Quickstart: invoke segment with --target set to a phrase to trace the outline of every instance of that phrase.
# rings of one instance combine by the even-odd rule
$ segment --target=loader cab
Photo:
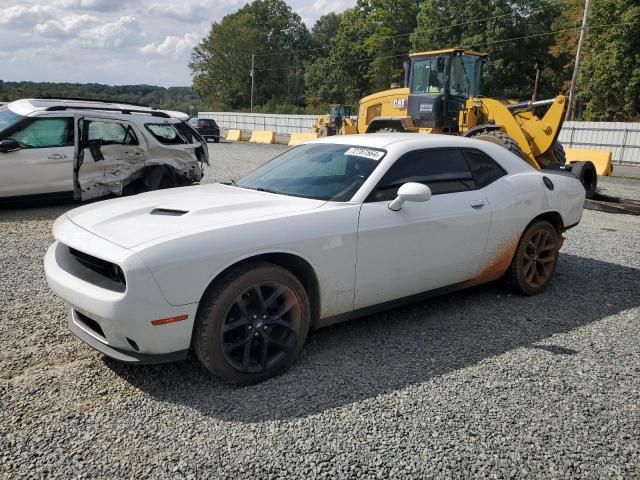
[[[334,104],[330,106],[330,123],[336,130],[340,129],[342,125],[344,120],[350,118],[352,114],[352,110],[351,106],[340,104]]]
[[[405,83],[410,89],[408,101],[408,113],[412,118],[415,125],[421,128],[431,128],[448,132],[457,132],[459,111],[464,108],[468,98],[479,96],[481,91],[482,68],[487,55],[483,53],[458,49],[448,49],[439,51],[416,53],[410,55],[410,64],[405,74]]]

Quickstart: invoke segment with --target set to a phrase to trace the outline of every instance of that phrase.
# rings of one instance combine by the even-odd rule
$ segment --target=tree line
[[[527,99],[531,97],[536,73],[535,64],[542,68],[538,97],[548,98],[568,91],[583,12],[583,0],[466,0],[462,2],[448,2],[440,0],[358,0],[356,6],[339,13],[330,12],[319,18],[310,30],[284,0],[255,0],[210,26],[210,32],[193,50],[190,66],[193,76],[193,89],[209,108],[216,110],[248,110],[251,102],[251,68],[254,55],[254,111],[277,113],[324,113],[331,103],[357,104],[358,98],[402,82],[402,65],[409,52],[461,46],[489,53],[489,60],[485,67],[484,95],[499,98]],[[577,117],[589,120],[631,120],[640,118],[640,5],[637,0],[594,0],[591,6],[577,90]]]
[[[136,85],[114,86],[99,84],[60,83],[40,82],[4,82],[0,80],[0,101],[7,102],[22,98],[39,97],[67,97],[93,99],[98,99],[143,105],[161,109],[179,111],[195,114],[204,107],[202,100],[190,87],[171,87],[167,88],[148,85]]]

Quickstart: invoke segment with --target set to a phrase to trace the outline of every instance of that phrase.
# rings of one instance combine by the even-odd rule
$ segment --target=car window
[[[88,141],[93,141],[100,140],[103,145],[115,144],[126,145],[137,145],[138,143],[136,136],[130,126],[126,126],[120,123],[104,121],[90,121],[88,128]]]
[[[288,195],[335,201],[349,201],[377,166],[387,152],[383,150],[339,144],[307,144],[290,149],[252,172],[236,183],[239,187],[273,192]]]
[[[9,137],[18,142],[22,148],[43,148],[48,147],[71,146],[74,144],[73,122],[71,118],[43,118],[36,119],[14,133]]]
[[[430,187],[433,195],[472,190],[476,188],[476,183],[462,151],[455,149],[446,149],[442,150],[430,149],[410,152],[404,155],[396,161],[383,177],[368,200],[373,201],[391,200],[396,197],[398,188],[405,183],[410,182],[422,183]]]
[[[185,140],[171,124],[145,124],[145,128],[161,143],[166,144],[182,144],[186,143]]]
[[[478,189],[486,186],[505,175],[506,175],[506,171],[492,159],[487,155],[479,151],[473,150],[464,151],[465,158],[466,157]]]
[[[183,122],[172,124],[175,129],[183,136],[187,143],[191,144],[200,142],[197,132],[194,131],[192,127]]]

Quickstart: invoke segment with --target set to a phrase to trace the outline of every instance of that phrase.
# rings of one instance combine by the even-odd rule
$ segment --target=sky
[[[100,83],[113,85],[144,84],[167,86],[187,86],[191,84],[191,76],[187,66],[192,47],[206,35],[212,22],[221,20],[224,15],[234,12],[245,4],[247,0],[159,0],[0,0],[0,81],[34,81]],[[355,5],[356,0],[288,0],[289,5],[300,15],[309,28],[322,15],[332,11],[340,11]]]

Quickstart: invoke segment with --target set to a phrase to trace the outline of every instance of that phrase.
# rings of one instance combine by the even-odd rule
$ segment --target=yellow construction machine
[[[339,134],[344,135],[357,133],[356,125],[352,117],[352,110],[351,106],[340,104],[330,105],[330,113],[319,117],[314,126],[314,130],[319,137],[325,137]]]
[[[409,55],[410,62],[404,64],[405,73],[404,88],[395,88],[370,95],[360,100],[357,123],[357,133],[391,132],[442,133],[468,136],[500,144],[517,155],[537,169],[560,169],[570,171],[581,180],[589,198],[596,192],[597,174],[611,175],[611,155],[581,150],[579,155],[573,155],[569,164],[563,146],[557,141],[564,119],[569,99],[561,95],[549,100],[516,102],[486,98],[481,95],[482,69],[488,54],[459,48],[415,53]]]

